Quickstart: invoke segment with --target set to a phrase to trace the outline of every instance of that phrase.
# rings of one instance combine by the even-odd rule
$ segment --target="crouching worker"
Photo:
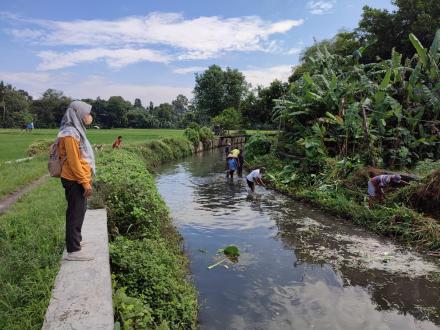
[[[385,175],[379,175],[374,177],[369,180],[368,185],[369,205],[370,209],[376,201],[382,203],[384,199],[385,191],[384,193],[384,188],[388,187],[391,184],[409,184],[402,180],[400,175],[397,174],[393,175],[389,175],[383,174]]]
[[[66,248],[68,253],[66,259],[74,261],[81,261],[94,260],[93,256],[88,255],[81,250],[82,242],[81,231],[86,211],[87,203],[87,198],[92,195],[92,176],[95,172],[95,163],[93,150],[91,145],[86,136],[86,130],[85,125],[90,125],[93,119],[90,113],[92,106],[82,101],[73,101],[69,106],[61,122],[61,126],[58,135],[58,153],[61,160],[63,160],[61,172],[61,181],[65,191],[65,196],[67,201],[66,222]]]
[[[118,136],[116,140],[114,142],[112,146],[113,150],[115,148],[120,148],[121,146],[122,140],[122,136]]]
[[[262,176],[266,171],[266,170],[263,166],[262,168],[253,170],[253,171],[246,176],[247,183],[252,192],[255,192],[255,185],[258,184],[265,186],[262,180]]]

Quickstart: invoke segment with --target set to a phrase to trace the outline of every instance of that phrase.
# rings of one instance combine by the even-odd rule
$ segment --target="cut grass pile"
[[[28,329],[41,329],[45,313],[48,306],[54,281],[59,269],[60,260],[64,246],[65,206],[64,194],[59,180],[52,179],[27,194],[0,218],[0,329],[15,329],[19,330]]]

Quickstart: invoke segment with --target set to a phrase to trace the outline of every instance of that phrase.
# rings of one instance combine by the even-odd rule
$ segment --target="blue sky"
[[[16,0],[0,2],[0,79],[30,92],[34,97],[38,97],[48,88],[55,88],[74,98],[107,98],[113,95],[120,95],[133,102],[135,97],[141,98],[144,104],[151,100],[155,103],[170,101],[180,93],[190,97],[194,84],[194,72],[200,72],[212,64],[240,69],[252,85],[266,85],[275,78],[286,80],[302,49],[317,40],[329,38],[342,29],[351,29],[357,26],[364,5],[380,8],[392,9],[391,0],[229,0],[217,1],[187,0],[161,1],[143,0],[127,1],[106,0],[79,0],[71,1],[49,0]]]

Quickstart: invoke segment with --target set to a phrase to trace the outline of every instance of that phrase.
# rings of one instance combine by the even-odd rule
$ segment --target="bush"
[[[121,150],[112,150],[101,153],[98,162],[98,176],[95,184],[97,192],[105,202],[108,210],[108,222],[110,237],[112,242],[110,246],[111,265],[115,290],[114,297],[117,326],[124,329],[184,329],[195,328],[197,317],[197,298],[195,290],[186,278],[187,270],[187,262],[180,248],[181,239],[171,222],[166,205],[157,191],[154,180],[147,168],[192,152],[190,142],[185,140],[166,139],[161,141],[154,141]]]
[[[271,148],[271,144],[272,144],[268,137],[262,134],[258,134],[251,136],[245,147],[247,157],[251,160],[252,158],[270,153]]]
[[[103,154],[99,161],[99,167],[100,172],[97,187],[104,195],[108,211],[108,220],[109,232],[111,236],[121,235],[125,235],[132,238],[154,237],[158,237],[163,230],[170,225],[167,207],[157,191],[153,178],[146,168],[142,160],[134,154],[121,150],[115,150],[114,152]]]
[[[125,292],[125,288],[121,288],[116,290],[115,294],[113,296],[113,302],[115,313],[117,317],[120,321],[115,324],[115,328],[119,325],[120,328],[125,329],[147,329],[152,328],[153,324],[153,319],[151,313],[152,312],[150,307],[137,298],[127,296]]]
[[[174,159],[179,159],[184,157],[189,156],[192,154],[192,147],[190,143],[186,140],[182,138],[181,139],[171,138],[166,138],[162,140],[165,144],[169,145],[173,153]]]
[[[199,135],[200,139],[203,143],[205,143],[209,140],[212,140],[214,137],[214,135],[211,129],[210,128],[205,126],[206,127],[202,127],[199,131]]]
[[[195,130],[199,131],[200,129],[200,125],[195,122],[191,122],[188,126],[187,128],[195,129]]]
[[[187,128],[186,130],[185,128],[184,134],[189,141],[193,143],[192,144],[196,146],[199,143],[200,139],[199,132],[195,129],[191,128]]]
[[[139,297],[142,303],[151,307],[151,314],[155,324],[159,324],[166,320],[172,329],[182,329],[195,328],[195,323],[197,312],[197,303],[194,289],[188,282],[184,281],[186,275],[185,270],[186,263],[182,257],[175,254],[169,249],[169,243],[162,239],[156,240],[145,239],[141,240],[129,240],[123,237],[119,237],[111,244],[110,251],[112,269],[116,273],[115,278],[118,287],[125,287],[128,295]]]

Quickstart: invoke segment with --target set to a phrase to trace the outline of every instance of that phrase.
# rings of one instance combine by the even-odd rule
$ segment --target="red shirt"
[[[118,148],[120,145],[121,144],[121,140],[117,139],[116,139],[112,146],[114,148]]]

